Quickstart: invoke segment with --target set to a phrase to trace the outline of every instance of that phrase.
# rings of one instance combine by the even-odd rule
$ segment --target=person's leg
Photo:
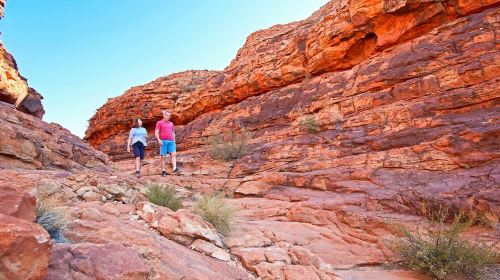
[[[134,143],[132,146],[133,152],[135,159],[135,174],[138,178],[140,175],[140,163],[141,149],[141,145],[137,144],[139,143]]]
[[[165,165],[166,159],[165,161],[166,157],[167,156],[161,156],[161,165],[162,171],[165,171]]]
[[[173,169],[171,170],[175,170],[177,169],[176,164],[176,152],[174,152],[172,153],[171,154],[172,159],[171,157],[172,167]]]
[[[136,173],[137,172],[141,171],[140,170],[140,159],[141,161],[140,157],[136,157],[135,160]]]
[[[176,146],[175,141],[169,141],[169,153],[171,154],[172,158],[171,157],[172,167],[173,173],[177,173],[179,170],[177,169],[176,162]]]
[[[166,160],[167,150],[168,148],[166,144],[166,141],[162,141],[162,145],[160,147],[161,165],[162,171],[161,175],[164,176],[166,175]]]

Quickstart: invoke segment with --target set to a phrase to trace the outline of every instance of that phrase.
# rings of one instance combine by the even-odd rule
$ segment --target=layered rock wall
[[[109,99],[105,105],[98,109],[96,114],[90,120],[85,139],[87,139],[92,146],[104,151],[109,155],[116,158],[120,158],[120,156],[125,156],[128,133],[131,127],[134,118],[140,118],[151,137],[154,133],[154,129],[156,122],[162,115],[161,109],[173,109],[178,100],[190,98],[190,95],[200,87],[204,86],[210,79],[218,75],[218,71],[185,71],[156,79],[156,80],[142,86],[137,86],[130,89],[123,95],[119,97]],[[151,140],[151,144],[156,143]]]
[[[229,177],[242,177],[271,172],[272,184],[324,190],[339,188],[339,179],[358,184],[362,182],[399,190],[420,186],[428,191],[433,185],[444,192],[452,185],[463,191],[464,197],[456,201],[471,203],[485,209],[498,209],[498,201],[492,198],[491,191],[496,192],[499,153],[495,143],[499,133],[498,114],[500,66],[498,48],[498,1],[469,2],[465,1],[332,1],[306,20],[253,33],[231,64],[222,73],[208,72],[192,91],[177,98],[179,89],[174,81],[185,82],[186,72],[167,77],[166,86],[160,86],[157,81],[142,87],[137,87],[104,105],[92,120],[86,137],[94,146],[114,155],[124,155],[128,127],[124,128],[117,112],[121,105],[138,115],[140,110],[151,106],[149,91],[155,92],[154,98],[166,100],[164,104],[179,113],[173,120],[180,124],[189,119],[189,109],[183,105],[187,100],[204,105],[196,110],[197,119],[177,128],[178,148],[188,154],[204,154],[209,136],[244,127],[252,133],[252,153],[236,163]],[[210,93],[217,89],[231,97],[234,104],[206,113],[204,108],[214,108],[229,102],[201,96]],[[293,79],[282,70],[292,68],[291,58],[295,52],[304,57]],[[410,197],[390,207],[418,208]],[[313,120],[317,134],[304,131],[303,124],[306,119]],[[148,109],[143,113],[149,122],[158,117],[159,111]],[[99,134],[99,127],[104,127],[108,134]],[[301,44],[296,43],[300,36],[305,36]],[[474,171],[482,173],[480,181]],[[298,47],[289,49],[292,41]],[[273,86],[267,86],[267,81],[273,81]],[[407,177],[411,180],[394,180]],[[217,86],[212,82],[218,78]]]
[[[5,169],[15,168],[40,169],[48,169],[52,168],[72,170],[81,170],[87,168],[93,168],[106,165],[109,161],[108,156],[102,152],[93,149],[90,145],[71,133],[66,129],[57,124],[53,123],[49,124],[33,116],[12,109],[10,105],[0,101],[0,168]]]
[[[453,20],[495,5],[498,1],[482,1],[477,3],[468,1],[351,1],[331,1],[306,20],[278,26],[253,33],[228,67],[223,72],[214,73],[200,84],[196,84],[189,93],[179,96],[177,86],[157,87],[152,84],[140,94],[141,86],[132,89],[140,99],[136,101],[127,94],[113,99],[99,109],[91,121],[85,137],[94,146],[113,156],[124,155],[124,132],[129,125],[123,127],[125,116],[121,113],[131,109],[124,104],[137,104],[133,108],[134,115],[161,118],[160,111],[148,109],[149,93],[155,91],[164,98],[176,101],[165,103],[174,113],[172,119],[178,125],[187,123],[204,113],[220,109],[230,104],[234,104],[253,96],[262,94],[330,72],[339,72],[350,69],[385,50],[412,40],[430,32],[434,28],[444,25]],[[181,73],[170,76],[170,80],[184,81]],[[142,113],[137,108],[145,108]]]
[[[402,190],[422,185],[444,189],[461,186],[469,196],[474,192],[486,192],[480,199],[490,199],[497,208],[499,202],[486,193],[497,192],[498,159],[500,154],[495,140],[500,135],[499,110],[500,55],[498,51],[499,8],[492,8],[450,22],[414,40],[401,44],[374,56],[349,70],[327,73],[246,100],[217,112],[204,114],[182,128],[178,136],[180,149],[189,153],[204,145],[207,137],[243,126],[252,133],[252,151],[235,165],[231,173],[232,178],[271,172],[274,184],[331,191],[339,187],[343,178],[377,185],[387,190],[392,188]],[[308,118],[315,119],[317,134],[304,129],[301,122]],[[491,174],[479,180],[473,172],[478,170]],[[300,178],[293,178],[298,172]],[[401,177],[407,180],[395,180]]]
[[[326,278],[334,269],[377,264],[398,260],[384,238],[395,235],[393,223],[423,229],[429,226],[422,217],[434,207],[447,206],[454,212],[461,209],[482,217],[490,227],[498,227],[500,212],[500,169],[497,139],[500,135],[499,115],[500,61],[499,46],[500,14],[499,1],[376,1],[332,1],[305,21],[276,26],[251,35],[230,66],[172,104],[179,152],[179,165],[185,177],[173,176],[167,181],[199,191],[222,190],[234,194],[235,202],[242,210],[234,233],[225,240],[232,254],[238,257],[247,269],[266,279],[286,279],[292,272]],[[250,152],[231,163],[222,163],[208,156],[209,137],[232,132],[240,135],[243,127],[249,132]],[[98,130],[88,129],[87,138],[96,147],[119,158],[127,154],[110,150],[110,146],[124,152],[127,127],[102,138]],[[116,119],[102,118],[123,104],[131,104],[126,96],[121,96],[100,108],[93,121],[112,129]],[[489,241],[499,239],[491,230],[483,229],[468,236],[480,236]],[[158,175],[159,169],[149,165],[143,168],[143,174]],[[171,99],[167,88],[163,98]]]

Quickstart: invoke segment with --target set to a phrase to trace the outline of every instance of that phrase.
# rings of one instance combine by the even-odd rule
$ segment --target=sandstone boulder
[[[35,219],[35,211],[36,199],[33,194],[21,189],[18,187],[14,187],[9,184],[4,183],[0,183],[0,213],[23,219],[32,223]]]
[[[0,213],[0,279],[15,279],[38,280],[46,279],[52,244],[49,236],[45,230],[40,226],[31,222],[11,216]]]
[[[151,271],[144,263],[136,251],[117,243],[110,243],[102,245],[94,244],[55,244],[52,254],[49,273],[47,279],[54,280],[77,279],[133,280],[150,279],[151,275]]]
[[[220,236],[212,225],[197,215],[192,213],[188,210],[184,209],[180,209],[175,212],[165,207],[158,206],[147,202],[140,202],[137,206],[139,216],[143,219],[153,228],[157,229],[164,236],[177,242],[187,246],[191,245],[196,239],[201,239],[209,242],[219,247],[223,247],[223,242]]]
[[[150,275],[162,279],[181,279],[187,277],[191,279],[252,279],[250,275],[244,270],[217,259],[219,251],[212,258],[204,246],[214,243],[203,244],[197,243],[203,254],[168,239],[160,234],[155,229],[150,229],[150,225],[141,219],[134,218],[136,210],[132,205],[92,202],[81,202],[72,211],[80,218],[70,222],[64,235],[75,243],[81,243],[84,249],[80,258],[85,259],[85,263],[94,262],[87,254],[95,250],[101,251],[105,244],[113,244],[118,243],[127,248],[127,255],[132,250],[149,269]],[[76,272],[67,270],[67,264],[71,261],[62,256],[67,256],[75,262],[78,260],[67,254],[81,245],[63,245],[55,247],[60,254],[52,259],[49,275],[66,275]],[[84,268],[88,271],[93,271],[89,268]],[[61,274],[60,270],[67,271]],[[52,274],[52,269],[57,270]],[[200,238],[196,240],[204,240]],[[137,267],[134,263],[133,267]]]
[[[44,98],[34,89],[29,87],[25,78],[21,76],[17,69],[17,65],[15,60],[12,55],[11,56],[0,42],[0,101],[15,104],[19,99],[23,99],[23,101],[18,108],[22,112],[32,115],[40,119],[42,118],[45,112],[41,100]]]

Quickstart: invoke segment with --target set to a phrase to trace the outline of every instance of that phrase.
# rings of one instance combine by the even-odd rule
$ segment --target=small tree
[[[319,129],[316,118],[312,116],[308,116],[304,118],[303,118],[300,123],[300,129],[303,131],[307,131],[311,133],[315,133],[319,132]]]
[[[415,234],[404,228],[401,229],[403,236],[398,242],[398,250],[402,257],[406,266],[410,269],[431,275],[439,279],[444,279],[452,275],[463,274],[473,278],[478,278],[485,267],[498,261],[498,254],[484,245],[474,245],[467,241],[459,238],[459,235],[474,223],[475,221],[462,213],[457,214],[449,226],[445,225],[444,222],[450,212],[444,208],[440,208],[437,212],[428,214],[428,216],[434,224],[434,229],[427,234]]]
[[[208,142],[208,152],[211,157],[215,159],[226,161],[234,160],[240,158],[249,152],[249,141],[251,136],[249,132],[244,128],[242,128],[240,133],[234,130],[221,134],[209,137]]]

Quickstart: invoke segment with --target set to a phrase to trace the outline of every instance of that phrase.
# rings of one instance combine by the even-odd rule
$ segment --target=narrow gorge
[[[482,220],[463,233],[466,239],[500,251],[500,51],[500,0],[345,0],[331,1],[305,20],[275,26],[251,34],[230,64],[222,71],[190,70],[165,76],[144,85],[132,87],[122,95],[108,100],[92,117],[83,140],[57,124],[44,122],[42,97],[20,74],[14,59],[0,44],[0,279],[345,279],[432,279],[401,267],[401,257],[393,247],[401,226],[422,233],[433,226],[426,217],[431,208],[445,207],[454,213],[463,211]],[[190,211],[197,195],[221,191],[238,210],[232,231],[224,237],[212,225]],[[161,119],[164,107],[170,109],[176,129],[179,175],[160,176],[158,148],[153,136],[155,122]],[[71,218],[64,231],[65,242],[57,242],[35,221],[37,197],[41,195],[64,201],[64,210]],[[151,138],[141,179],[133,177],[133,156],[126,150],[132,118],[141,118]],[[161,182],[175,187],[184,208],[175,212],[148,202],[145,195],[149,185]],[[231,143],[235,135],[245,140],[245,153],[231,162],[218,159],[209,152],[217,136]],[[28,95],[18,110],[11,107],[22,93]],[[498,262],[491,277],[500,277]]]

